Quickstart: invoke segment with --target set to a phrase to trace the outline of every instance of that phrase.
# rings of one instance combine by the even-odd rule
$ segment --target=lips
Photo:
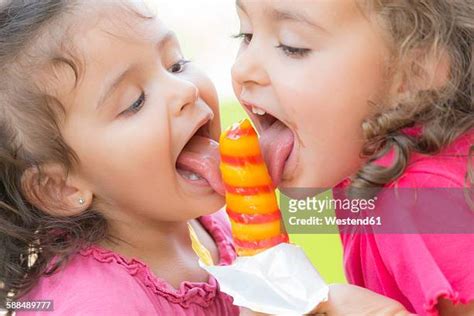
[[[249,114],[256,125],[259,131],[260,136],[259,140],[262,152],[274,185],[278,186],[282,179],[287,161],[294,147],[294,134],[284,123],[268,113],[261,115],[252,113],[250,109],[256,105],[246,102],[242,102],[243,105],[247,107]]]
[[[185,180],[196,186],[210,186],[213,190],[222,195],[225,193],[219,169],[219,163],[220,159],[219,154],[218,143],[209,137],[209,121],[192,136],[178,157],[176,164],[176,170]]]

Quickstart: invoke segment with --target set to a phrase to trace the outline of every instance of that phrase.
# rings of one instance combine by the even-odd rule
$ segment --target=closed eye
[[[130,105],[127,109],[120,113],[120,115],[129,114],[133,114],[139,112],[143,106],[145,102],[146,98],[146,96],[144,92],[142,92],[138,99]]]
[[[290,57],[304,57],[310,53],[311,51],[311,49],[305,48],[301,48],[293,47],[282,44],[279,45],[275,47],[278,48],[282,50],[285,54],[286,55]]]

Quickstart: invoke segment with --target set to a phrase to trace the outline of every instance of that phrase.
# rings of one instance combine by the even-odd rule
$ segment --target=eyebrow
[[[112,77],[104,86],[105,88],[103,89],[96,107],[98,110],[104,103],[114,92],[131,71],[133,69],[133,65],[129,65],[128,67],[118,72],[118,75]],[[163,48],[167,43],[176,38],[175,33],[171,31],[167,31],[167,32],[160,36],[155,47],[159,50],[163,49]]]
[[[293,21],[302,23],[307,25],[311,27],[327,33],[328,31],[320,25],[316,24],[308,17],[305,14],[297,12],[279,9],[271,8],[272,9],[266,10],[268,15],[274,20],[278,22],[287,21]],[[242,11],[246,12],[246,9],[241,0],[236,0],[236,6],[242,10]]]

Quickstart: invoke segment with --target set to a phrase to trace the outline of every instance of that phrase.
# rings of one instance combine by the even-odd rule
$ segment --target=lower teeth
[[[191,180],[198,180],[202,179],[202,177],[194,173],[191,173],[188,178]]]
[[[186,170],[182,170],[181,175],[182,173],[183,177],[190,180],[195,181],[203,179],[201,176],[191,171]]]

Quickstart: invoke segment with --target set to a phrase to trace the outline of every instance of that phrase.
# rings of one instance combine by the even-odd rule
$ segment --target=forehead
[[[155,42],[166,29],[158,19],[155,14],[139,3],[120,1],[100,1],[89,6],[82,6],[72,14],[68,18],[62,40],[58,40],[60,47],[55,47],[50,57],[50,61],[47,65],[47,71],[43,75],[49,77],[47,90],[61,94],[69,92],[75,88],[82,80],[88,71],[93,69],[90,65],[99,64],[106,64],[111,62],[111,57],[124,56],[123,48],[128,48],[139,45],[144,45]],[[61,89],[58,92],[58,84]]]
[[[111,41],[140,42],[152,42],[159,37],[160,29],[165,28],[158,19],[155,14],[142,4],[135,2],[103,1],[95,5],[95,10],[87,8],[79,15],[75,25],[71,26],[74,33],[73,46],[85,55],[92,52],[94,47],[101,46],[101,41],[106,43]]]
[[[328,27],[336,27],[342,23],[347,22],[360,15],[360,8],[356,0],[257,0],[236,0],[236,6],[246,12],[249,16],[257,18],[262,16],[268,19],[275,19],[283,14],[306,16],[323,24]]]
[[[77,17],[76,24],[72,26],[77,28],[74,32],[78,35],[75,39],[78,45],[87,45],[87,40],[84,35],[89,37],[100,36],[111,37],[123,40],[152,41],[154,37],[158,36],[157,30],[160,26],[160,22],[157,18],[156,14],[152,11],[142,2],[130,1],[132,2],[126,2],[105,1],[95,5],[95,9],[85,8]]]

